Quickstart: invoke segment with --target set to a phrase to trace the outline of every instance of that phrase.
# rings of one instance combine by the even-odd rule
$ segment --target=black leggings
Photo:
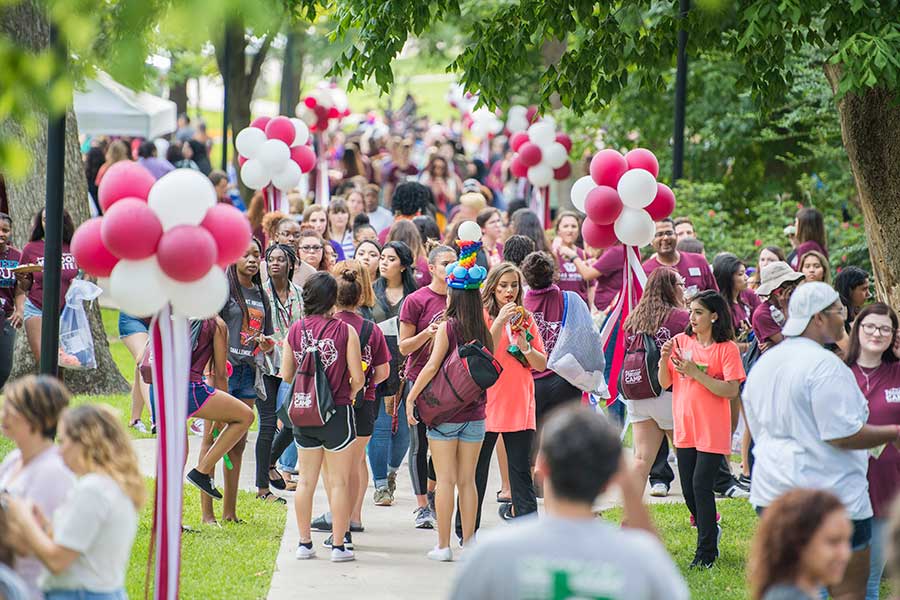
[[[16,335],[16,329],[10,324],[9,320],[4,318],[0,327],[0,389],[5,384],[11,372],[13,364],[13,357]]]
[[[582,396],[582,392],[558,374],[552,373],[545,377],[534,380],[535,389],[536,415],[537,429],[535,433],[536,439],[540,439],[540,433],[544,421],[553,410],[559,406],[571,403],[580,403]],[[531,456],[532,465],[536,454],[537,444],[533,444]]]
[[[282,380],[278,377],[262,375],[266,393],[266,400],[257,398],[256,405],[259,417],[259,430],[255,448],[256,470],[256,488],[268,488],[270,484],[269,475],[273,443],[275,437],[277,420],[276,413],[276,401],[278,389]]]
[[[421,421],[414,426],[410,426],[409,437],[409,451],[408,464],[412,487],[415,495],[427,495],[427,480],[437,481],[432,461],[428,455],[427,426]],[[401,400],[406,400],[408,391],[412,389],[414,382],[409,380],[405,382]],[[399,418],[407,418],[402,413]]]
[[[277,432],[272,447],[270,462],[270,467],[274,468],[279,458],[290,445],[293,441],[293,430],[288,411],[288,403],[286,402],[277,413],[277,417],[281,420],[282,426]]]
[[[713,489],[722,461],[723,455],[698,451],[694,448],[676,448],[677,461],[683,496],[688,507],[696,522],[698,534],[695,558],[706,560],[713,560],[718,556],[715,495]]]

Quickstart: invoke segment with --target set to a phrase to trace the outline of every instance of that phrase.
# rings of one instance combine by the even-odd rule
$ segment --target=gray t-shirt
[[[512,527],[485,533],[458,569],[450,597],[454,600],[554,600],[564,598],[604,598],[612,600],[688,600],[689,593],[683,578],[659,541],[647,532],[621,528],[597,519],[579,520],[547,516],[542,518],[527,517]]]
[[[257,347],[256,336],[261,333],[267,336],[273,335],[273,328],[271,316],[268,312],[268,298],[261,294],[257,287],[247,288],[239,286],[248,310],[248,319],[245,324],[243,313],[237,300],[230,296],[220,315],[226,323],[228,332],[229,358],[232,365],[245,364],[255,364],[255,354]]]

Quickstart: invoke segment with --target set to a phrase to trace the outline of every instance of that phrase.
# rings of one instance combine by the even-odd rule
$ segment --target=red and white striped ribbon
[[[317,143],[318,160],[317,167],[316,198],[316,204],[326,207],[330,204],[330,185],[328,173],[328,164],[326,154],[324,133],[316,133]]]

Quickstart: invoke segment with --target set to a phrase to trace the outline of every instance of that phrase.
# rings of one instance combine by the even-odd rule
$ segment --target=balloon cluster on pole
[[[296,113],[309,127],[310,131],[317,133],[325,132],[330,126],[339,124],[341,120],[351,114],[347,95],[334,83],[320,82],[312,93],[304,98],[296,107]]]
[[[249,189],[260,190],[270,186],[285,192],[295,188],[300,182],[302,175],[312,170],[316,162],[315,152],[307,144],[310,138],[308,126],[301,119],[278,116],[274,118],[259,117],[236,136],[235,145],[239,156],[240,174],[241,180]]]
[[[504,123],[497,116],[494,112],[485,107],[481,107],[471,113],[470,118],[465,120],[473,136],[480,140],[488,140],[501,133],[504,127]]]
[[[511,149],[516,152],[511,165],[511,173],[517,177],[526,177],[536,187],[546,187],[554,180],[562,180],[568,178],[571,173],[571,167],[568,158],[572,145],[571,139],[566,134],[555,131],[555,123],[547,117],[530,126],[527,130],[514,133],[510,139]]]
[[[79,264],[88,274],[109,279],[108,288],[112,298],[125,313],[141,318],[153,316],[170,303],[175,315],[190,318],[207,318],[218,313],[227,300],[228,284],[223,269],[243,255],[250,241],[251,232],[248,221],[238,209],[226,204],[218,203],[215,190],[208,178],[193,169],[175,169],[147,188],[147,176],[139,172],[144,168],[124,160],[110,167],[102,180],[98,194],[105,209],[104,216],[88,220],[77,229],[72,239],[71,250]]]
[[[655,234],[655,222],[671,215],[675,206],[675,195],[668,186],[655,180],[659,172],[658,161],[653,153],[647,149],[637,148],[624,155],[613,149],[600,150],[590,161],[590,175],[577,179],[570,192],[573,205],[588,216],[582,227],[583,239],[593,247],[602,248],[610,246],[619,241],[628,246],[641,247],[650,244]]]

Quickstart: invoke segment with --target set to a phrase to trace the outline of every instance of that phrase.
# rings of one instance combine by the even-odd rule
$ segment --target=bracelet
[[[533,349],[533,348],[530,343],[529,343],[526,350],[523,351],[524,356],[525,355],[529,355],[532,353]],[[900,426],[897,427],[900,428]]]

